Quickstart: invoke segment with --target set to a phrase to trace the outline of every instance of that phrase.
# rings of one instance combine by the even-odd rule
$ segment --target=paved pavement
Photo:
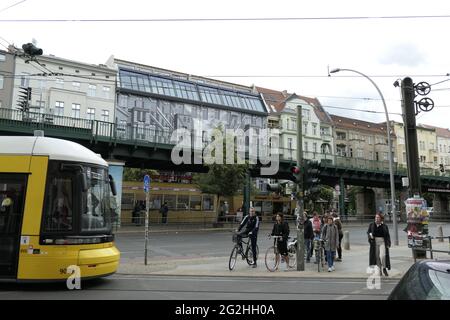
[[[149,257],[146,267],[142,256],[129,257],[122,259],[118,272],[119,275],[176,275],[230,277],[228,276],[247,277],[307,277],[330,278],[351,278],[366,279],[372,274],[367,270],[369,245],[361,242],[357,244],[351,244],[350,250],[343,250],[343,262],[335,262],[336,272],[318,272],[316,263],[305,263],[305,271],[294,270],[284,271],[285,267],[282,263],[279,271],[269,272],[266,268],[264,263],[265,247],[260,244],[260,253],[258,259],[258,265],[256,269],[249,267],[245,261],[239,259],[233,272],[228,270],[229,253],[221,250],[220,254],[204,256],[167,256]],[[405,225],[399,225],[399,246],[392,246],[390,252],[392,268],[389,273],[389,279],[399,279],[409,268],[414,262],[411,249],[407,247],[405,234],[402,230]],[[168,226],[158,229],[153,226],[153,232],[199,232],[198,228],[180,230],[172,229]],[[443,225],[444,235],[450,235],[450,224],[437,223],[430,225],[430,234],[435,236],[438,225]],[[440,243],[435,240],[433,244],[434,249],[443,250],[450,250],[448,242]],[[443,253],[436,253],[433,258],[442,259],[450,259],[450,255]],[[361,229],[361,225],[353,226],[347,224],[344,228],[351,231],[353,227]],[[213,231],[217,232],[217,229],[202,229],[202,232]],[[125,229],[118,233],[119,238],[121,233],[131,232]],[[231,242],[229,242],[229,251],[231,252]],[[390,226],[392,238],[392,226]],[[268,226],[267,229],[259,232],[268,231]]]

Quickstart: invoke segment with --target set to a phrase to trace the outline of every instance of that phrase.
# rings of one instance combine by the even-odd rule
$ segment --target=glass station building
[[[170,136],[173,130],[180,128],[194,129],[196,119],[201,122],[203,131],[216,128],[220,125],[225,129],[240,129],[245,130],[251,127],[257,130],[266,127],[268,112],[261,97],[254,88],[215,80],[116,59],[114,61],[118,69],[118,76],[116,119],[119,126],[130,126],[136,129],[137,134],[136,138],[162,143],[170,143]]]

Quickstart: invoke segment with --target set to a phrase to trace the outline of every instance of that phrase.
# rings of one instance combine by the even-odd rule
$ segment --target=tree
[[[146,169],[132,168],[125,167],[124,169],[123,178],[124,181],[143,181],[143,179],[146,174],[151,175],[159,175],[158,171],[150,169]]]
[[[242,164],[226,164],[227,151],[223,143],[223,138],[222,141],[222,150],[216,150],[221,147],[219,145],[215,151],[214,149],[211,156],[216,157],[216,152],[220,151],[222,155],[223,164],[214,163],[205,165],[208,167],[208,173],[200,174],[193,174],[193,182],[198,185],[202,193],[215,194],[216,196],[216,210],[217,214],[216,218],[218,221],[220,210],[219,206],[221,197],[230,197],[236,195],[239,190],[242,190],[245,182],[248,169],[248,163]],[[215,129],[215,134],[222,134],[223,130],[221,127]],[[228,142],[235,137],[226,136],[224,141]],[[236,147],[233,151],[235,159],[237,155]]]

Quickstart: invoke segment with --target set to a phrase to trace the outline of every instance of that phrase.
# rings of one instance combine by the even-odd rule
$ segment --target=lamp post
[[[385,100],[380,90],[374,81],[366,75],[358,71],[350,69],[342,69],[338,68],[330,71],[330,73],[336,73],[342,71],[346,71],[355,73],[360,75],[364,77],[370,81],[376,89],[382,100],[385,112],[386,120],[387,137],[388,141],[389,157],[388,155],[389,161],[390,180],[391,198],[391,204],[393,220],[394,236],[395,242],[393,243],[397,246],[399,245],[397,221],[395,207],[395,185],[394,180],[393,161],[392,146],[390,130],[390,124],[389,117],[386,105]]]

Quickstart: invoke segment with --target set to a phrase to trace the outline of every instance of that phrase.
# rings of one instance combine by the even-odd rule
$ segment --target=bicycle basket
[[[232,236],[232,239],[233,243],[237,243],[237,235],[235,232]]]

